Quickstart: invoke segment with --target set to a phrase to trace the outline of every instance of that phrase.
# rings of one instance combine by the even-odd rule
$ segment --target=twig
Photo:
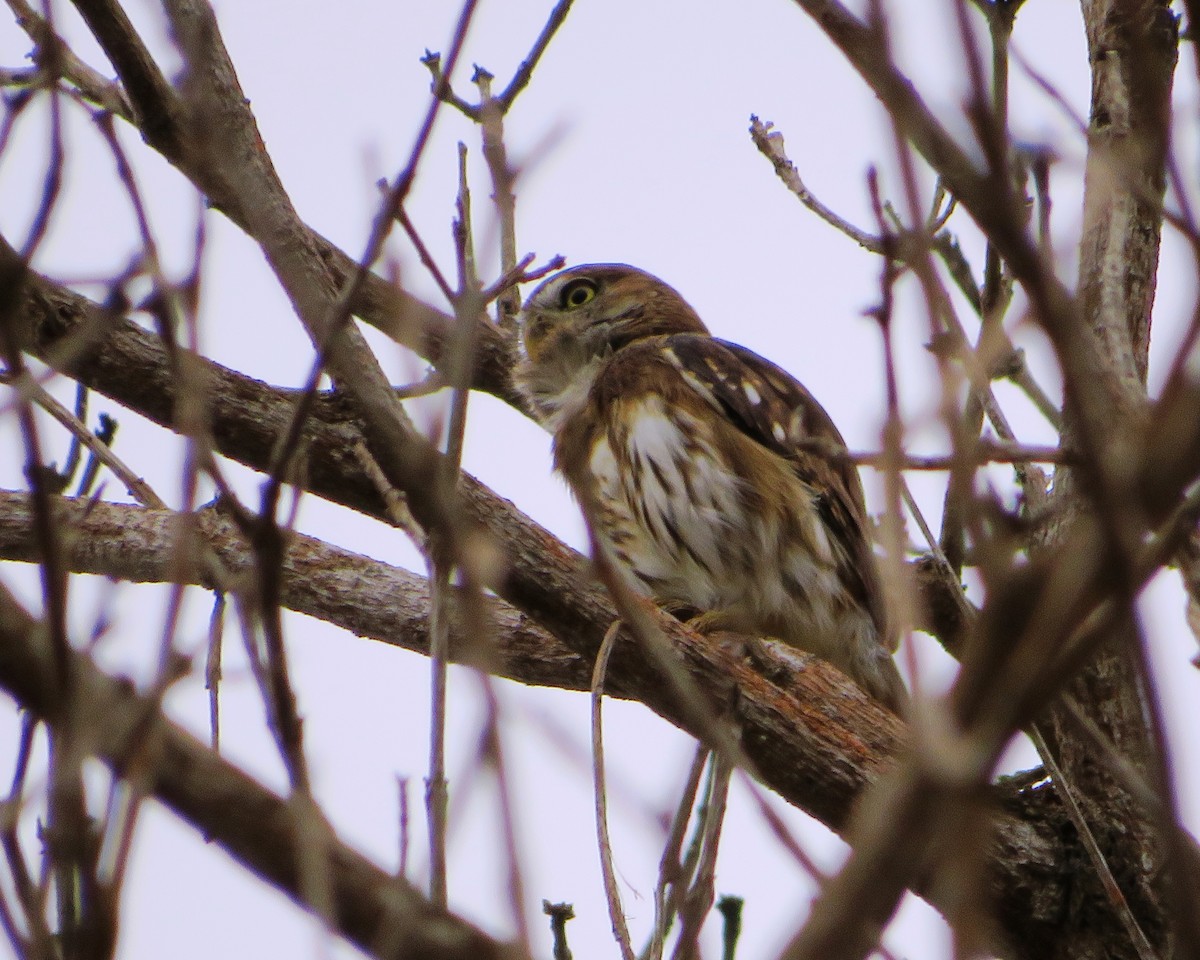
[[[1036,69],[1017,47],[1011,46],[1008,53],[1021,70],[1055,105],[1081,136],[1086,136],[1088,124],[1086,119],[1077,112],[1075,108],[1055,85],[1043,74]]]
[[[498,814],[501,822],[510,912],[516,929],[518,942],[525,955],[530,957],[534,955],[525,914],[526,888],[521,867],[521,851],[516,832],[516,812],[513,802],[511,778],[505,762],[501,732],[500,709],[492,677],[477,669],[476,674],[487,710],[484,738],[487,761],[495,773],[499,807]]]
[[[881,524],[881,540],[884,556],[880,569],[888,627],[897,639],[904,636],[916,618],[911,591],[908,587],[904,562],[906,535],[902,503],[905,484],[902,472],[904,426],[899,407],[899,390],[894,353],[893,324],[894,289],[899,272],[898,237],[890,232],[885,217],[876,171],[872,168],[867,177],[869,194],[882,240],[882,248],[879,305],[870,312],[878,327],[883,349],[885,392],[887,411],[882,431],[883,457],[880,466],[884,481],[886,501]],[[884,636],[877,639],[887,649],[892,638]]]
[[[553,960],[572,960],[573,955],[569,948],[566,933],[566,923],[575,917],[573,906],[568,903],[553,904],[547,900],[543,900],[543,911],[550,919],[553,938]]]
[[[511,107],[516,98],[527,86],[538,63],[548,47],[555,34],[563,24],[571,8],[573,0],[559,0],[552,11],[528,56],[520,63],[509,84],[498,98],[506,111]]]
[[[609,657],[620,631],[621,621],[614,621],[604,638],[593,671],[591,701],[591,717],[593,764],[594,808],[599,853],[604,887],[613,934],[624,960],[636,960],[617,883],[607,820],[607,791],[605,776],[602,719],[603,685]]]
[[[485,302],[490,302],[500,296],[507,290],[516,285],[535,281],[561,268],[566,262],[560,254],[552,257],[543,265],[530,269],[535,258],[534,254],[528,254],[508,269],[495,281],[481,292]]]
[[[904,138],[922,154],[990,238],[1030,297],[1033,315],[1052,341],[1067,382],[1071,382],[1081,419],[1077,433],[1083,458],[1093,472],[1095,498],[1102,511],[1114,515],[1125,496],[1118,466],[1110,455],[1111,415],[1110,378],[1105,375],[1094,348],[1091,326],[1078,320],[1078,305],[1038,252],[1023,222],[1023,206],[1009,177],[999,170],[983,170],[948,134],[897,67],[880,34],[857,18],[839,0],[796,0],[841,51],[879,97]],[[1127,567],[1123,549],[1118,552],[1118,568]]]
[[[398,807],[398,864],[396,874],[400,879],[406,878],[408,874],[409,849],[410,845],[409,778],[405,776],[397,776],[396,780]]]
[[[1200,948],[1200,923],[1191,908],[1193,895],[1200,889],[1200,855],[1194,839],[1183,830],[1177,793],[1172,776],[1172,765],[1162,704],[1150,659],[1147,637],[1140,625],[1136,625],[1130,653],[1135,675],[1137,696],[1140,702],[1151,749],[1148,764],[1153,772],[1155,792],[1161,801],[1146,808],[1154,819],[1165,850],[1165,872],[1172,878],[1167,895],[1176,917],[1173,933],[1186,953]]]
[[[441,63],[441,53],[427,50],[421,60],[422,64],[431,72],[431,91],[436,100],[453,107],[471,119],[477,119],[478,107],[470,104],[455,93],[450,83],[450,76],[452,69],[442,70]]]
[[[145,481],[139,477],[104,443],[94,434],[69,410],[60,403],[34,379],[27,376],[12,385],[19,390],[28,391],[34,401],[64,427],[121,481],[131,496],[144,506],[157,509],[166,509],[166,504]]]
[[[1077,457],[1059,447],[1027,445],[1009,441],[991,441],[984,438],[974,445],[973,449],[965,452],[967,456],[956,454],[917,455],[905,453],[898,456],[898,465],[900,470],[941,471],[950,470],[965,463],[971,466],[980,466],[992,463],[1026,466],[1032,463],[1069,464],[1077,462]],[[842,455],[855,464],[881,468],[886,468],[888,455],[884,452],[846,452]]]
[[[129,122],[133,122],[133,111],[120,86],[110,81],[78,58],[49,22],[39,14],[24,0],[4,0],[14,13],[17,22],[35,44],[33,57],[39,68],[30,75],[26,82],[36,82],[39,76],[48,74],[56,82],[60,77],[73,85],[85,99]]]
[[[1141,960],[1158,960],[1158,956],[1137,921],[1109,866],[1081,809],[1068,779],[1058,764],[1037,725],[1032,725],[1028,733],[1036,747],[1046,769],[1050,774],[1071,820],[1075,827],[1104,890],[1138,955]]]
[[[852,225],[818,200],[805,186],[795,165],[786,154],[782,133],[773,129],[773,123],[761,121],[757,116],[751,115],[750,136],[760,152],[772,163],[777,174],[786,187],[810,210],[823,220],[870,252],[880,254],[884,253],[884,244],[880,237],[872,235]]]
[[[722,960],[734,960],[736,953],[736,946],[741,933],[742,925],[742,910],[745,902],[742,898],[734,896],[723,896],[716,902],[716,908],[721,914],[724,921],[722,941]]]
[[[1154,955],[1148,941],[1136,921],[1109,868],[1107,863],[1075,798],[1073,788],[1051,753],[1037,725],[1033,723],[1027,731],[1047,769],[1060,789],[1068,814],[1073,822],[1116,912],[1125,926],[1142,960],[1153,960]],[[956,587],[958,578],[916,505],[905,484],[905,499],[924,536],[931,551],[948,576],[953,577]],[[962,598],[960,604],[967,616],[975,615]],[[918,729],[926,729],[925,725],[918,724]]]
[[[443,572],[447,568],[433,559],[433,552],[427,569],[432,591],[431,615],[429,622],[430,672],[430,737],[428,773],[425,782],[425,805],[429,836],[429,897],[435,905],[445,908],[448,902],[447,851],[447,823],[448,791],[445,768],[446,678],[449,640],[448,591]]]
[[[402,205],[396,212],[396,219],[412,243],[422,263],[430,274],[446,299],[447,303],[453,303],[455,295],[453,290],[409,217],[406,211]]]
[[[423,556],[428,560],[429,554],[429,536],[412,514],[405,496],[390,484],[364,442],[359,437],[351,446],[351,451],[364,473],[372,483],[382,499],[388,517],[394,525],[405,533]]]
[[[683,899],[683,905],[680,911],[681,926],[680,935],[673,954],[674,960],[692,960],[698,956],[699,938],[702,926],[713,904],[715,896],[715,872],[721,834],[725,816],[731,776],[733,771],[731,763],[718,752],[713,752],[710,756],[708,781],[704,803],[698,817],[699,855],[691,884]]]
[[[472,79],[479,91],[479,120],[483,154],[492,182],[492,200],[495,207],[500,238],[500,267],[504,275],[517,267],[515,174],[509,163],[504,136],[504,117],[507,107],[505,103],[491,95],[492,74],[483,68],[477,66]],[[520,307],[519,295],[514,286],[500,291],[497,300],[497,322],[500,327],[515,331],[515,319]]]
[[[1061,410],[1029,370],[1023,350],[1014,348],[1007,361],[1004,375],[1024,392],[1050,426],[1059,434],[1063,431],[1064,423]]]
[[[396,387],[394,391],[397,398],[402,400],[421,398],[433,395],[446,388],[447,384],[445,376],[442,372],[436,369],[431,369],[424,379],[402,387]]]
[[[40,722],[27,712],[22,718],[11,784],[7,795],[0,806],[0,841],[9,869],[13,891],[22,916],[20,923],[7,906],[7,897],[0,897],[0,903],[4,903],[4,927],[12,943],[25,949],[43,951],[31,955],[52,957],[55,952],[55,935],[46,921],[45,899],[46,889],[34,881],[19,840],[18,830],[35,735]]]
[[[654,897],[655,913],[654,926],[648,942],[641,955],[644,960],[661,960],[667,935],[674,922],[682,892],[686,888],[687,878],[680,858],[687,827],[696,799],[704,769],[711,754],[703,745],[698,744],[670,825],[659,864],[659,874]]]
[[[448,791],[445,770],[446,690],[449,648],[449,576],[455,566],[466,568],[465,554],[460,551],[452,529],[434,531],[427,566],[432,591],[434,615],[430,624],[431,673],[429,773],[426,782],[426,805],[429,824],[431,900],[444,907],[447,902],[446,860]],[[465,146],[459,144],[459,182],[456,219],[453,226],[458,267],[458,290],[454,298],[457,321],[444,368],[452,393],[445,459],[439,464],[436,493],[451,524],[457,520],[456,487],[461,461],[469,393],[463,380],[463,372],[468,368],[479,305],[479,292],[472,238],[470,195],[467,183]]]
[[[59,472],[64,479],[64,490],[74,477],[78,468],[84,446],[79,437],[72,435],[65,463]],[[76,382],[74,411],[75,419],[86,424],[88,417],[87,413],[89,392],[86,386]],[[81,482],[80,492],[76,495],[83,496],[87,495]],[[99,464],[94,455],[89,457],[89,462]],[[104,441],[107,445],[111,446],[111,436]],[[88,486],[95,481],[93,476]],[[101,426],[102,430],[104,426],[103,420]]]

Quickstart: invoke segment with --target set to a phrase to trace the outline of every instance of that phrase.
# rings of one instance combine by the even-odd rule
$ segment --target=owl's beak
[[[531,361],[536,363],[540,354],[555,326],[553,317],[536,307],[527,304],[518,315],[517,319],[521,343],[524,351]]]

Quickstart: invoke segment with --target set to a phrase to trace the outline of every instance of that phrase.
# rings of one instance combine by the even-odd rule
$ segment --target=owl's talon
[[[687,626],[696,632],[706,636],[713,633],[725,631],[730,632],[737,632],[737,625],[726,611],[717,610],[704,612],[694,616],[686,621]]]

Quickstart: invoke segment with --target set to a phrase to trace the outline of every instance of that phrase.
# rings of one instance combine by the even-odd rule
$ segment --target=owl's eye
[[[580,278],[572,281],[564,286],[560,292],[559,299],[559,305],[561,309],[572,309],[580,307],[594,299],[597,291],[595,282],[586,278]]]

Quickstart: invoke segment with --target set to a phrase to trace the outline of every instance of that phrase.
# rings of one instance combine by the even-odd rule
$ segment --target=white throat
[[[543,424],[550,432],[555,433],[569,418],[582,411],[587,404],[591,389],[600,371],[601,366],[605,358],[597,356],[569,375],[559,378],[545,378],[556,382],[529,383],[527,387]]]

